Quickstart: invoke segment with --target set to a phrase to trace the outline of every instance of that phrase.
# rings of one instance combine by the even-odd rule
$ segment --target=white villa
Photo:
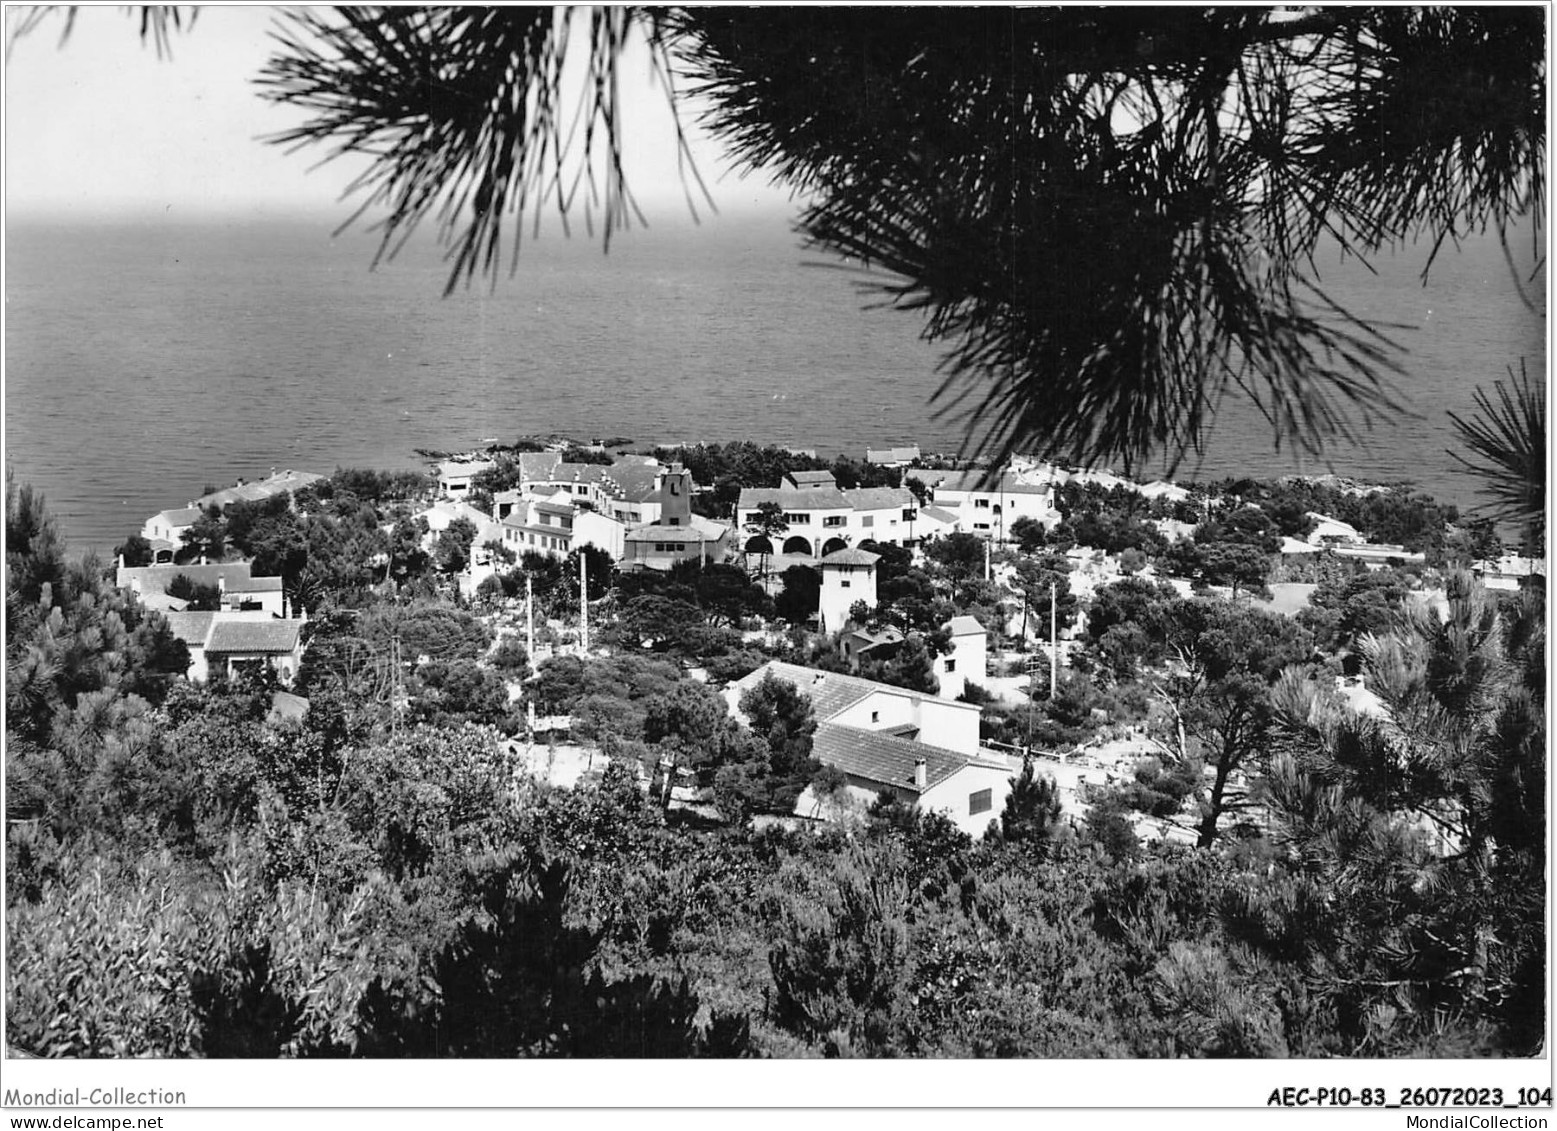
[[[188,507],[162,511],[146,520],[140,535],[150,543],[154,562],[172,561],[173,557],[183,546],[184,536],[203,513],[199,507]]]
[[[116,586],[132,594],[144,607],[164,613],[175,636],[186,643],[192,660],[186,676],[193,682],[206,682],[213,667],[221,666],[230,673],[249,665],[265,664],[275,668],[283,683],[290,684],[297,672],[304,650],[302,627],[307,621],[306,611],[290,616],[281,576],[253,577],[250,562],[125,567],[122,560],[116,572]],[[208,611],[189,610],[187,600],[170,595],[166,590],[180,575],[197,585],[217,588],[221,609]]]
[[[780,554],[817,560],[867,540],[898,546],[913,546],[923,537],[918,527],[918,503],[907,488],[869,488],[839,489],[830,470],[790,472],[777,488],[742,488],[737,505],[738,520],[746,530],[743,543],[746,553]],[[750,532],[749,527],[758,520],[761,505],[774,502],[781,508],[787,525],[775,545],[765,535]]]
[[[912,469],[904,473],[930,490],[935,508],[956,515],[959,530],[1001,542],[1008,538],[1011,525],[1021,518],[1029,518],[1052,530],[1063,517],[1054,507],[1054,484],[1052,478],[1042,482],[1035,473],[1006,471],[986,482],[987,472],[980,470],[960,471]]]
[[[191,663],[185,675],[192,682],[207,683],[213,670],[223,670],[230,676],[246,667],[268,665],[274,669],[283,685],[290,685],[296,676],[305,648],[301,633],[307,621],[306,611],[296,618],[276,618],[264,613],[195,611],[176,611],[165,614],[175,636],[184,641],[190,653]]]
[[[439,463],[436,473],[439,490],[450,499],[463,499],[469,495],[475,477],[485,471],[491,470],[497,467],[495,461],[488,459],[467,459],[447,459]]]
[[[1003,809],[1013,773],[1005,759],[979,748],[979,708],[855,677],[773,661],[726,688],[725,698],[738,718],[740,696],[770,674],[789,683],[811,699],[817,724],[812,754],[821,762],[844,772],[848,782],[843,797],[823,801],[809,789],[797,801],[796,815],[831,820],[862,812],[884,792],[929,811],[942,812],[968,835],[980,836]]]

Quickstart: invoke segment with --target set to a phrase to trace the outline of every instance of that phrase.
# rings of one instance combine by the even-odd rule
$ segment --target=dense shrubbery
[[[108,587],[99,566],[67,563],[39,499],[26,490],[8,495],[8,1042],[44,1056],[1381,1056],[1533,1052],[1544,1030],[1544,600],[1533,591],[1497,604],[1457,581],[1446,625],[1410,611],[1404,574],[1329,581],[1301,623],[1127,579],[1098,595],[1089,629],[1096,668],[1025,710],[983,705],[989,737],[1071,745],[1111,720],[1144,718],[1151,669],[1153,726],[1173,721],[1166,753],[1070,823],[1041,772],[1020,779],[991,836],[974,843],[943,817],[884,800],[856,827],[790,832],[697,820],[665,805],[676,782],[702,783],[726,816],[790,811],[802,789],[839,786],[813,759],[811,707],[786,684],[767,680],[741,699],[742,727],[711,688],[686,678],[682,661],[702,657],[716,677],[744,674],[764,657],[738,640],[712,659],[697,651],[767,605],[741,578],[712,569],[632,581],[601,603],[602,616],[627,626],[614,657],[544,661],[524,692],[541,713],[567,713],[609,760],[575,789],[546,788],[517,773],[499,670],[524,672],[510,635],[490,654],[488,630],[468,613],[428,599],[319,614],[303,679],[312,703],[301,722],[271,716],[272,683],[247,678],[199,689],[175,679],[188,657],[159,620]],[[1348,644],[1405,729],[1377,726],[1336,709],[1326,668],[1306,667],[1315,644]],[[923,575],[892,558],[893,615],[916,630],[943,591],[984,600],[955,553]],[[1137,812],[1194,825],[1204,847],[1141,846],[1130,826]],[[237,537],[253,542],[281,511],[243,514]],[[1461,837],[1457,851],[1434,850],[1423,830]],[[397,676],[382,659],[397,638],[406,666]]]

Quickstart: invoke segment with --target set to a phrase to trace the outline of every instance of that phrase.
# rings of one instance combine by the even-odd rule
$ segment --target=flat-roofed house
[[[921,483],[931,491],[933,506],[958,515],[960,530],[998,541],[1007,540],[1012,525],[1019,519],[1028,518],[1052,530],[1063,518],[1055,508],[1052,481],[1040,483],[1026,481],[1010,471],[989,479],[983,470],[942,470],[910,469],[904,475]]]
[[[284,617],[286,605],[283,586],[283,578],[275,576],[239,578],[222,582],[221,601],[224,610],[243,612],[258,612],[275,617]]]
[[[878,449],[866,449],[866,462],[878,466],[894,468],[906,467],[922,456],[918,445],[908,445]]]
[[[436,474],[440,492],[452,499],[463,499],[469,495],[473,485],[474,478],[482,472],[495,469],[497,465],[492,459],[449,459],[439,463]]]
[[[969,835],[980,836],[1004,806],[1013,772],[1002,758],[982,750],[979,744],[979,708],[847,675],[773,661],[726,688],[724,693],[732,711],[739,715],[739,698],[769,674],[790,684],[810,699],[817,723],[812,756],[846,775],[844,811],[862,812],[884,792],[929,812],[941,812]],[[796,804],[797,816],[829,818],[844,816],[836,799],[819,799],[809,787]]]
[[[281,495],[291,496],[301,489],[324,479],[323,475],[286,469],[259,481],[249,482],[242,480],[232,487],[209,493],[191,502],[190,507],[205,510],[213,506],[222,511],[235,502],[258,502]]]

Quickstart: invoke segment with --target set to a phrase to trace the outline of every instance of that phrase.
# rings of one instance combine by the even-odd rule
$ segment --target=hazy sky
[[[5,68],[5,189],[10,215],[63,214],[84,218],[147,211],[259,216],[303,209],[348,212],[337,200],[356,168],[340,162],[314,168],[327,151],[315,146],[293,154],[257,140],[301,120],[301,112],[264,102],[252,81],[272,48],[274,9],[262,7],[204,7],[191,31],[175,35],[172,59],[158,59],[154,48],[138,39],[138,22],[116,7],[82,9],[69,41],[59,47],[60,18],[15,43]],[[662,91],[650,82],[647,54],[631,53],[623,70],[629,184],[655,224],[688,215],[676,169],[672,122]],[[712,142],[694,136],[699,165],[721,211],[785,209],[788,195],[757,178],[738,180],[727,173]],[[16,16],[7,8],[8,41]]]

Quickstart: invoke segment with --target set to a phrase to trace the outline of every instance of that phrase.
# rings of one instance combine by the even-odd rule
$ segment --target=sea
[[[4,460],[15,477],[43,492],[71,550],[107,552],[158,510],[182,506],[205,490],[287,468],[325,473],[339,467],[407,468],[424,463],[416,449],[458,451],[534,434],[630,439],[633,445],[742,439],[860,457],[868,446],[916,443],[928,453],[968,450],[967,422],[936,407],[943,348],[923,340],[920,314],[880,308],[879,277],[803,246],[787,214],[725,215],[616,232],[606,252],[598,233],[546,231],[523,242],[515,273],[443,293],[449,266],[432,232],[418,233],[392,260],[373,266],[378,236],[355,228],[335,235],[336,217],[314,215],[187,219],[173,214],[112,221],[8,220],[4,253]],[[1482,237],[1442,251],[1425,283],[1426,248],[1408,248],[1367,268],[1332,256],[1319,262],[1329,294],[1361,316],[1386,325],[1406,350],[1397,390],[1408,409],[1307,462],[1274,448],[1270,427],[1247,405],[1230,397],[1220,409],[1203,453],[1178,467],[1180,479],[1335,473],[1370,482],[1409,481],[1445,502],[1475,506],[1477,484],[1448,454],[1457,444],[1448,413],[1471,413],[1473,394],[1524,361],[1533,375],[1546,375],[1545,272],[1528,279],[1534,254],[1528,232],[1515,235],[1513,270],[1497,240]]]

